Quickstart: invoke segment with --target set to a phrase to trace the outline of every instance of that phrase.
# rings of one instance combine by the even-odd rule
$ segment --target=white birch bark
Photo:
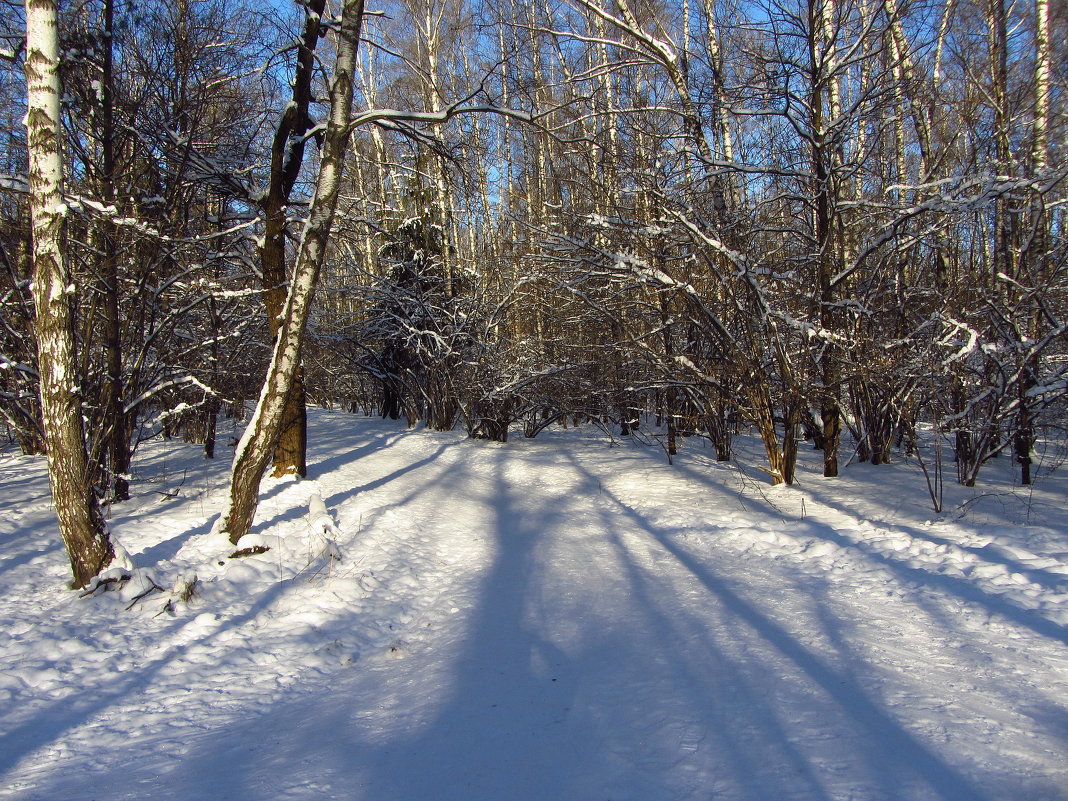
[[[921,91],[916,77],[917,71],[911,48],[905,30],[903,16],[896,0],[884,0],[884,6],[889,22],[891,54],[893,62],[896,125],[900,126],[899,135],[903,144],[904,140],[903,127],[906,108],[911,115],[920,151],[922,173],[918,179],[919,184],[929,181],[933,178],[934,160],[931,139],[931,117],[918,97]],[[904,167],[903,147],[898,147],[898,161],[899,183],[908,183],[907,171]]]
[[[51,487],[60,530],[72,568],[74,588],[83,587],[113,559],[114,551],[91,484],[84,438],[80,392],[76,370],[71,301],[73,290],[62,247],[65,209],[62,198],[63,173],[57,4],[52,0],[26,0],[27,49],[25,62],[30,199],[33,235],[35,329],[38,352],[42,413]]]
[[[724,66],[720,36],[715,17],[715,10],[713,0],[704,0],[704,10],[706,21],[706,52],[710,68],[713,72],[713,90],[715,94],[715,123],[717,127],[722,158],[725,163],[730,164],[734,163],[734,149],[723,74]],[[732,205],[737,206],[741,199],[733,178],[729,182],[728,188]]]
[[[1050,99],[1052,68],[1050,38],[1050,16],[1048,0],[1035,0],[1036,41],[1035,86],[1035,105],[1033,135],[1033,163],[1035,174],[1041,173],[1047,168],[1049,156]]]
[[[255,412],[237,447],[232,473],[229,503],[216,527],[235,545],[251,528],[258,501],[259,488],[263,473],[269,462],[280,430],[285,403],[300,363],[300,355],[310,306],[325,254],[336,206],[351,123],[356,57],[364,5],[363,0],[344,0],[334,72],[330,92],[330,112],[320,160],[320,170],[308,218],[305,224],[295,267],[271,361]]]

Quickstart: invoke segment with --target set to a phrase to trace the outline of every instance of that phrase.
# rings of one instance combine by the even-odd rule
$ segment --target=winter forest
[[[0,450],[17,465],[46,465],[51,519],[41,528],[63,552],[69,586],[87,595],[132,577],[121,520],[140,504],[137,464],[179,447],[197,456],[185,473],[223,477],[208,525],[223,558],[282,569],[293,553],[253,523],[309,472],[309,450],[397,439],[400,449],[352,461],[355,476],[425,435],[497,459],[533,447],[563,477],[564,432],[640,449],[678,478],[649,485],[698,505],[699,483],[732,464],[749,492],[774,506],[808,469],[846,507],[905,492],[935,516],[983,497],[988,480],[1020,497],[1065,460],[1068,438],[1068,5],[1048,0],[391,0],[168,0],[1,0],[0,66]],[[954,784],[955,774],[867,705],[859,682],[846,704],[921,774],[907,792],[888,779],[879,792],[799,791],[798,798],[983,798],[981,784]],[[829,692],[838,670],[806,656],[735,597],[734,609]],[[310,495],[311,516],[334,540],[351,520],[326,493]],[[1030,580],[1049,568],[1040,604],[1066,599],[1062,573],[1040,561],[1014,574]],[[197,591],[194,577],[144,589],[186,601]],[[613,470],[572,488],[602,504]],[[1063,650],[1065,617],[1029,626]],[[470,798],[590,799],[601,795],[516,793]],[[796,797],[742,782],[737,799]],[[635,799],[700,797],[659,787]],[[432,798],[392,791],[371,798]]]
[[[822,451],[825,476],[836,476],[845,441],[857,460],[882,464],[928,435],[945,446],[924,470],[936,495],[948,464],[955,480],[972,487],[989,458],[1008,455],[1028,485],[1036,437],[1063,438],[1066,393],[1065,144],[1066,16],[1047,2],[867,2],[504,3],[402,2],[371,10],[351,3],[352,63],[342,62],[340,10],[315,1],[279,7],[223,1],[125,4],[101,1],[64,4],[58,15],[59,116],[39,143],[66,156],[60,188],[40,189],[26,169],[36,127],[22,74],[37,74],[18,5],[5,11],[2,352],[0,405],[8,433],[28,455],[64,442],[52,472],[68,476],[69,535],[101,553],[76,570],[81,584],[97,572],[107,545],[89,546],[100,512],[72,508],[125,499],[130,456],[152,425],[214,451],[219,411],[240,417],[259,396],[273,351],[276,357],[244,461],[235,466],[231,535],[246,534],[259,476],[272,458],[276,474],[305,472],[306,404],[352,409],[503,442],[516,425],[530,438],[557,421],[601,421],[627,430],[650,412],[664,423],[668,456],[685,436],[707,436],[723,461],[742,427],[760,434],[769,481],[791,484],[800,441]],[[55,240],[50,271],[34,273],[34,230]],[[31,223],[32,197],[54,190],[54,223]]]

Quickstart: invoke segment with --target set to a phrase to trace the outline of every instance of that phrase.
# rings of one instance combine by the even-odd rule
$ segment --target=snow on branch
[[[235,224],[226,229],[190,236],[174,236],[166,234],[142,220],[133,217],[123,216],[113,204],[107,204],[83,195],[65,195],[67,208],[78,211],[87,210],[104,217],[113,225],[135,231],[159,242],[184,245],[200,243],[219,239],[250,228],[256,225],[259,220],[249,219]]]
[[[215,395],[213,390],[192,375],[185,375],[158,383],[147,389],[135,398],[127,402],[124,407],[124,411],[128,414],[136,410],[142,405],[165,390],[180,386],[193,386],[199,388],[209,395]],[[174,412],[164,412],[165,416]]]
[[[459,101],[435,112],[424,112],[404,111],[393,109],[372,109],[355,116],[349,128],[353,130],[368,123],[412,123],[441,124],[459,115],[482,113],[494,114],[527,123],[533,123],[545,114],[532,114],[513,109],[486,104],[465,105],[465,101]]]

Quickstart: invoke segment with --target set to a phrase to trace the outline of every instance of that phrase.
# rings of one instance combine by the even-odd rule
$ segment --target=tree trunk
[[[266,228],[260,252],[269,332],[272,338],[277,341],[287,293],[288,271],[286,267],[286,215],[291,193],[302,166],[307,134],[312,124],[309,112],[314,64],[314,51],[321,33],[321,20],[325,7],[325,0],[311,0],[306,6],[305,28],[298,46],[297,64],[293,81],[292,100],[281,117],[272,144],[272,159],[268,190],[263,201]],[[288,395],[278,442],[273,456],[275,477],[293,473],[302,477],[306,475],[307,426],[306,401],[302,370],[298,372]]]
[[[330,112],[321,155],[319,176],[298,252],[297,259],[271,361],[255,412],[237,447],[232,475],[229,504],[221,518],[220,528],[234,544],[250,530],[257,506],[260,481],[277,443],[286,404],[299,370],[300,354],[312,297],[325,254],[337,201],[351,118],[356,55],[363,12],[363,0],[344,0],[335,67],[330,92]]]
[[[1048,0],[1035,0],[1035,34],[1036,56],[1034,73],[1035,97],[1032,150],[1032,168],[1034,180],[1039,183],[1048,165],[1051,79],[1050,18]],[[1018,389],[1019,410],[1013,444],[1014,455],[1020,467],[1020,480],[1022,485],[1030,485],[1032,481],[1032,452],[1035,440],[1035,416],[1030,392],[1038,385],[1039,367],[1039,354],[1027,356],[1021,370]],[[1034,277],[1046,276],[1047,246],[1049,235],[1049,223],[1042,196],[1035,198],[1036,205],[1034,231],[1029,240],[1026,255]],[[1041,315],[1037,310],[1033,315],[1031,338],[1040,337]]]
[[[677,416],[675,390],[670,384],[664,389],[663,406],[667,424],[667,452],[669,464],[677,453]],[[665,293],[660,293],[660,307],[664,354],[668,365],[673,365],[674,359],[674,344],[672,340],[672,318]]]
[[[70,298],[74,291],[63,255],[62,242],[64,215],[61,186],[63,176],[57,5],[53,0],[26,0],[27,47],[25,65],[28,110],[26,118],[28,141],[30,196],[33,232],[34,298],[43,423],[52,491],[60,530],[72,568],[74,588],[82,588],[115,556],[92,486],[85,445],[74,347],[73,320]]]
[[[102,250],[104,287],[106,377],[103,390],[108,477],[112,501],[129,500],[128,474],[130,462],[129,436],[123,398],[122,365],[122,337],[119,307],[119,287],[117,241],[117,229],[110,219],[102,222],[103,244]],[[116,165],[114,139],[113,58],[114,0],[104,0],[104,46],[101,88],[101,132],[102,157],[101,196],[105,205],[113,205],[115,198],[114,182]]]
[[[839,115],[838,86],[834,69],[833,44],[828,33],[833,27],[834,6],[832,0],[811,0],[810,5],[810,56],[812,79],[810,99],[813,131],[811,145],[814,186],[814,229],[817,252],[816,256],[819,293],[818,304],[819,323],[824,332],[833,332],[837,329],[836,292],[832,282],[837,265],[834,233],[835,193],[831,171],[834,162],[833,147],[829,141],[824,110],[825,95],[829,96],[829,110],[832,123]],[[822,351],[818,358],[821,381],[820,405],[825,477],[838,476],[838,453],[841,435],[840,382],[841,376],[839,347],[829,336],[822,340]]]

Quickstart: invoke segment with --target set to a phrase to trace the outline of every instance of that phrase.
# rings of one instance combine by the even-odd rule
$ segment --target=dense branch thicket
[[[531,437],[553,423],[595,421],[627,433],[656,420],[670,455],[691,435],[708,436],[722,459],[732,458],[732,436],[747,428],[760,436],[773,482],[792,482],[800,442],[821,448],[828,477],[851,457],[879,464],[943,436],[952,447],[959,481],[974,485],[985,462],[1001,453],[1016,460],[1022,483],[1033,481],[1032,454],[1039,438],[1063,442],[1068,392],[1068,280],[1065,229],[1067,17],[1044,0],[1011,5],[998,0],[728,0],[570,0],[566,3],[392,0],[364,22],[345,182],[302,355],[307,399],[499,440],[518,430]],[[215,449],[215,420],[258,396],[276,325],[279,265],[291,264],[318,165],[332,44],[325,38],[311,57],[319,8],[304,2],[286,13],[237,0],[186,0],[128,5],[91,0],[66,6],[61,24],[68,183],[66,254],[72,274],[79,382],[86,405],[88,453],[100,496],[121,501],[131,451],[145,435],[183,435]],[[32,332],[24,112],[20,8],[6,4],[0,114],[5,116],[0,184],[0,411],[11,438],[28,454],[43,449],[38,370]],[[339,10],[326,3],[321,34]]]

